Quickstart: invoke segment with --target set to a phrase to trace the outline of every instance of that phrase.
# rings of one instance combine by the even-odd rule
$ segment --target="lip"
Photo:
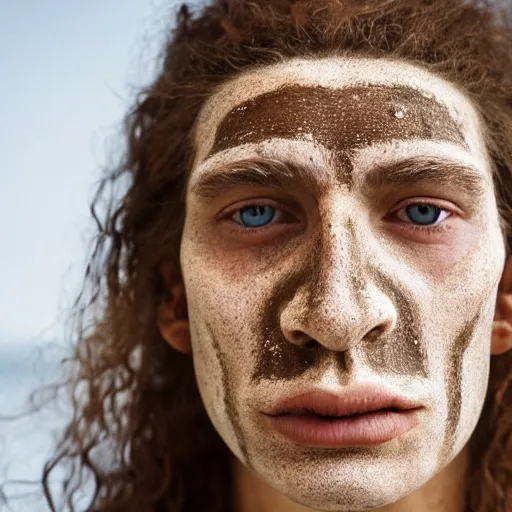
[[[273,429],[290,441],[307,446],[326,447],[352,447],[376,445],[387,442],[406,433],[418,424],[417,413],[424,407],[416,400],[397,395],[372,385],[360,385],[338,394],[315,390],[302,393],[278,402],[263,414],[269,418]]]

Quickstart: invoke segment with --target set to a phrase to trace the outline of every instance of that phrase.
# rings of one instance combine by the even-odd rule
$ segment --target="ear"
[[[493,325],[491,341],[491,355],[498,355],[506,352],[512,348],[512,256],[507,258],[505,267],[499,287],[496,305],[495,315]]]
[[[170,264],[163,264],[159,270],[161,278],[164,284],[164,288],[157,313],[157,321],[160,333],[170,346],[176,350],[185,354],[192,354],[188,317],[187,319],[187,306],[184,286],[182,281],[178,274]]]

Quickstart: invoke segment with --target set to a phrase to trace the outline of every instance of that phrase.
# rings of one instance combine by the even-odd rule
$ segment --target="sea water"
[[[31,391],[42,390],[44,386],[61,380],[60,361],[66,354],[64,349],[55,344],[47,343],[17,345],[0,341],[0,512],[45,512],[50,510],[43,496],[41,481],[44,464],[52,454],[59,435],[70,416],[70,410],[62,400],[43,402],[50,396],[48,392],[38,398],[44,403],[37,412],[31,404],[29,399]],[[54,489],[61,488],[63,473],[57,469],[49,485]],[[81,508],[76,510],[85,510],[85,505]],[[85,503],[83,499],[80,504]]]

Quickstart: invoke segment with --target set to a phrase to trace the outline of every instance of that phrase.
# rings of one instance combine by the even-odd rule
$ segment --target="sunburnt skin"
[[[443,221],[450,227],[441,234],[428,235],[381,220],[379,199],[366,201],[357,185],[362,174],[381,163],[379,148],[389,145],[395,158],[438,157],[437,149],[457,163],[469,162],[487,179],[490,173],[478,118],[470,102],[448,83],[402,63],[333,58],[314,61],[304,60],[261,69],[251,77],[249,73],[221,88],[206,107],[197,126],[197,155],[187,194],[187,213],[180,256],[186,292],[195,369],[201,394],[212,422],[233,453],[280,493],[315,510],[370,510],[399,500],[428,481],[462,450],[477,422],[485,394],[492,309],[504,261],[504,249],[491,180],[477,206],[460,197],[443,197],[444,188],[431,183],[426,194],[417,187],[411,197],[426,196],[461,203],[460,208],[473,214]],[[360,383],[373,383],[419,401],[424,407],[418,426],[402,437],[377,446],[339,449],[312,448],[295,444],[279,436],[261,413],[279,400],[313,388],[338,393]],[[261,143],[231,136],[232,147],[211,151],[227,134],[220,129],[244,102],[287,86],[316,90],[315,109],[332,107],[333,90],[357,89],[360,84],[362,93],[374,85],[386,95],[386,87],[409,94],[411,88],[419,92],[417,111],[412,100],[406,117],[392,117],[391,123],[420,118],[416,128],[386,132],[392,139],[364,132],[365,126],[340,126],[329,116],[315,128],[309,118],[311,140],[300,133],[272,133],[271,111],[244,119],[248,127],[260,119]],[[320,149],[327,155],[322,171],[331,182],[315,202],[307,198],[310,191],[258,189],[239,189],[205,203],[189,192],[201,177],[216,170],[211,165],[220,154],[224,159],[264,157],[271,147],[273,158],[288,159],[288,139],[305,159]],[[219,220],[215,215],[230,206],[271,200],[279,210],[282,198],[291,196],[303,206],[302,223],[275,222],[257,236],[236,232],[234,220]],[[422,99],[433,99],[451,119],[439,133],[422,112]],[[354,103],[343,108],[365,119],[377,114],[375,105],[363,105],[350,95]],[[298,106],[287,105],[297,121],[307,110],[308,94]],[[386,209],[412,195],[400,187]],[[347,76],[375,77],[372,84],[348,80]],[[330,145],[342,131],[348,145]],[[351,190],[339,179],[340,173],[355,183]],[[362,147],[352,144],[359,130]],[[317,87],[327,87],[324,97]],[[338,159],[340,152],[351,162]]]

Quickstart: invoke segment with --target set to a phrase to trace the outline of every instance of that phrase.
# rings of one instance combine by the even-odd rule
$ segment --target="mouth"
[[[269,420],[273,429],[280,435],[289,441],[306,446],[327,447],[357,447],[377,445],[390,441],[403,435],[418,424],[418,413],[423,407],[416,401],[392,394],[381,389],[366,385],[353,388],[341,394],[334,394],[317,391],[306,392],[281,401],[268,411],[263,413]]]

